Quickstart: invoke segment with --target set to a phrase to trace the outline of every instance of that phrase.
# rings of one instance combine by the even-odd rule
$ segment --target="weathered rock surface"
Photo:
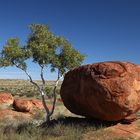
[[[15,99],[13,104],[13,108],[14,107],[16,111],[25,112],[31,112],[36,109],[44,109],[44,108],[41,101],[37,99],[32,99],[22,98],[18,98],[20,99]]]
[[[120,124],[120,123],[114,126],[107,128],[105,128],[111,132],[109,133],[112,133],[115,137],[115,135],[118,136],[122,137],[123,136],[125,138],[131,137],[131,139],[139,140],[140,138],[140,129],[138,125],[140,122],[136,121],[137,122],[134,122],[130,124],[124,124],[126,125]]]
[[[12,95],[10,93],[6,92],[0,92],[0,107],[3,108],[4,106],[8,106],[12,104],[13,104],[14,99]]]
[[[109,139],[115,140],[117,139],[132,140],[140,140],[140,131],[139,124],[140,122],[138,121],[136,121],[130,124],[121,124],[119,123],[113,126],[103,128],[102,130],[100,129],[99,129],[96,131],[89,131],[89,132],[84,134],[81,140],[87,140],[106,139],[104,140]]]
[[[120,120],[125,118],[136,112],[140,109],[140,66],[129,62],[111,61],[109,62],[103,62],[89,65],[85,65],[77,68],[68,72],[65,76],[61,89],[60,93],[65,106],[72,112],[76,114],[99,119],[103,120],[112,121]]]

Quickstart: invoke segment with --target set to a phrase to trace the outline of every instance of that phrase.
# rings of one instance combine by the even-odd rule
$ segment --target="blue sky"
[[[21,38],[22,44],[26,43],[27,37],[29,32],[28,25],[32,23],[41,23],[48,24],[51,30],[57,35],[63,35],[71,42],[74,47],[78,49],[83,53],[87,54],[87,58],[84,62],[84,64],[110,60],[119,60],[130,61],[140,65],[140,0],[0,0],[0,50],[2,48],[8,38],[13,37],[17,37]],[[27,77],[20,71],[15,68],[10,67],[5,69],[0,69],[0,78],[10,78],[27,79]],[[39,79],[39,69],[30,63],[29,66],[29,70],[30,74],[32,74],[34,79]],[[48,79],[55,79],[55,74],[52,74],[48,71],[46,75]]]

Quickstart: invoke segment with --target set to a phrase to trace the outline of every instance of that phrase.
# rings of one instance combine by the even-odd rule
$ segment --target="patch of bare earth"
[[[12,110],[8,109],[4,109],[0,111],[0,120],[7,118],[12,119],[22,118],[23,119],[30,119],[31,117],[32,116],[28,113],[25,113],[19,112]]]

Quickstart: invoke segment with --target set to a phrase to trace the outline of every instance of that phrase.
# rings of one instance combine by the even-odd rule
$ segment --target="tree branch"
[[[38,84],[32,80],[31,76],[29,75],[27,71],[24,71],[29,78],[31,83],[35,85],[38,89],[40,92],[40,88]]]
[[[41,68],[41,74],[40,74],[42,82],[42,87],[43,89],[45,85],[45,81],[43,73],[44,67],[44,65],[39,65]]]
[[[29,78],[31,83],[37,87],[41,95],[42,102],[44,107],[47,114],[46,121],[49,121],[50,119],[50,115],[51,117],[49,109],[46,104],[45,99],[44,95],[45,97],[44,90],[41,88],[40,87],[36,82],[34,82],[32,78],[26,70],[21,68],[22,67],[19,67],[15,62],[14,64],[15,66],[25,72],[25,73]],[[43,84],[45,84],[45,80],[44,79],[42,74],[42,77]],[[43,68],[42,66],[41,73],[41,75],[43,72]]]
[[[40,88],[39,85],[35,82],[34,82],[32,78],[29,74],[25,69],[23,69],[17,65],[17,64],[13,62],[15,66],[25,72],[25,73],[28,77],[31,83],[37,87],[40,92]]]

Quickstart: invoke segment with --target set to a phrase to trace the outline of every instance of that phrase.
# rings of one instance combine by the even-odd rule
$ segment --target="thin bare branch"
[[[27,71],[24,71],[29,78],[31,83],[35,85],[38,89],[39,91],[40,89],[40,88],[38,84],[31,79],[33,78],[29,75]]]
[[[42,82],[42,88],[44,88],[45,84],[44,73],[43,75],[44,65],[38,65],[41,67],[41,71],[40,75]]]
[[[49,108],[47,106],[45,100],[45,95],[43,89],[41,88],[40,87],[36,82],[34,82],[32,78],[26,70],[21,68],[22,67],[20,67],[15,63],[14,63],[16,67],[20,69],[25,72],[25,73],[29,78],[31,83],[37,87],[41,95],[42,102],[44,107],[47,114],[46,121],[49,121],[51,115],[50,114]],[[43,81],[43,84],[45,84],[44,80],[45,82],[44,77],[42,81]],[[41,71],[42,71],[43,74],[43,66]]]
[[[37,87],[38,89],[39,91],[40,89],[39,85],[35,82],[34,82],[32,78],[26,70],[21,68],[22,67],[19,67],[15,62],[14,64],[15,66],[23,71],[24,71],[24,72],[28,77],[31,83]]]

